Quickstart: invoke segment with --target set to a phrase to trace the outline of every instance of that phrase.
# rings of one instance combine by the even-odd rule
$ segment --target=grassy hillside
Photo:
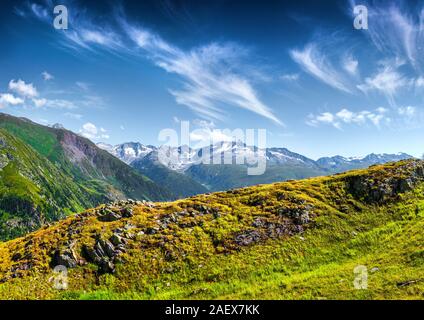
[[[117,191],[115,198],[123,198],[125,197],[139,199],[158,200],[170,199],[175,198],[173,194],[157,185],[150,180],[107,152],[99,148],[89,140],[65,129],[47,127],[34,123],[27,119],[18,118],[5,114],[0,114],[0,128],[2,128],[29,145],[41,155],[45,157],[62,171],[79,182],[85,182],[93,179],[102,181],[110,186]]]
[[[228,299],[251,298],[260,299],[423,299],[424,285],[424,235],[424,161],[409,160],[332,176],[258,186],[164,203],[144,203],[122,202],[101,206],[69,218],[19,239],[0,244],[0,298],[113,299],[117,298],[140,299]],[[52,287],[53,267],[58,264],[66,265],[68,269],[68,290],[57,290]],[[356,290],[352,284],[354,277],[353,269],[360,264],[368,268],[368,290]]]
[[[9,239],[37,229],[43,224],[60,219],[66,216],[111,200],[128,198],[154,200],[174,199],[174,195],[168,190],[157,185],[150,180],[119,160],[95,146],[92,142],[69,131],[42,126],[25,119],[18,118],[4,114],[0,114],[0,240]]]
[[[108,200],[106,187],[97,181],[89,181],[84,185],[78,185],[58,168],[41,156],[33,149],[3,129],[0,129],[0,240],[15,237],[36,229],[45,223],[63,218],[73,212],[78,212],[96,203],[100,203]]]

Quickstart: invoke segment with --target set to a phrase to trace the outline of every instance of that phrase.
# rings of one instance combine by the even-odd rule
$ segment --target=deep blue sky
[[[59,123],[92,139],[112,144],[128,141],[139,141],[146,144],[159,144],[157,138],[160,131],[167,128],[178,129],[180,120],[188,120],[198,136],[209,137],[212,129],[266,128],[268,146],[285,147],[313,158],[329,155],[360,156],[373,152],[384,153],[407,152],[418,157],[423,153],[424,113],[424,12],[419,1],[400,2],[330,1],[156,1],[58,1],[2,1],[0,5],[0,32],[2,43],[0,54],[0,107],[2,111],[47,124]],[[65,3],[69,12],[69,30],[56,30],[53,26],[53,6]],[[352,5],[365,4],[369,11],[368,30],[354,30]]]

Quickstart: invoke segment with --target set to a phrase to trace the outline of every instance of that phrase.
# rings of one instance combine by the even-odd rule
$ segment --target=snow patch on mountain
[[[315,161],[300,154],[295,153],[285,148],[269,148],[262,150],[256,147],[248,146],[240,141],[234,142],[224,141],[216,144],[196,149],[191,148],[185,145],[178,147],[163,146],[159,148],[151,145],[144,145],[138,142],[129,142],[113,146],[109,144],[102,143],[98,143],[97,146],[107,151],[129,165],[136,160],[142,159],[148,155],[153,161],[166,160],[164,164],[170,169],[176,171],[183,172],[192,166],[202,163],[217,164],[223,164],[224,160],[233,164],[253,164],[257,160],[259,156],[264,156],[269,165],[283,165],[287,164],[311,167],[316,167],[333,171],[344,171],[353,168],[358,168],[370,166],[370,165],[402,160],[411,158],[413,157],[405,153],[387,154],[370,154],[364,157],[345,157],[341,156],[325,157],[319,159]]]

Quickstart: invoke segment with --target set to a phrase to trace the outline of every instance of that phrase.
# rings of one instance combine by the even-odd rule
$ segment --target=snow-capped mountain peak
[[[149,159],[153,161],[159,160],[163,164],[172,170],[183,172],[192,166],[202,163],[208,163],[212,164],[223,163],[223,159],[230,159],[233,164],[240,164],[238,161],[243,158],[244,163],[249,164],[260,155],[266,156],[266,160],[269,165],[292,165],[312,167],[337,172],[358,168],[366,167],[375,164],[412,158],[410,155],[404,153],[388,154],[378,154],[372,153],[363,157],[344,157],[339,155],[331,157],[324,157],[315,161],[300,154],[295,153],[285,148],[268,148],[265,150],[260,150],[256,147],[251,147],[240,141],[236,142],[227,141],[223,141],[215,144],[199,148],[191,148],[185,145],[177,147],[163,146],[159,148],[151,145],[144,145],[138,142],[128,142],[114,146],[100,142],[96,145],[107,151],[128,164],[136,160],[142,159],[149,155]]]
[[[156,149],[156,147],[149,145],[144,145],[138,142],[128,142],[113,146],[106,144],[102,143],[98,143],[97,146],[109,152],[113,155],[120,159],[124,162],[128,164],[137,159],[141,159]]]

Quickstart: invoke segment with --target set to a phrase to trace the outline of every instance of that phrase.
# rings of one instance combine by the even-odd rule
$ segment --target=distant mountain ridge
[[[107,201],[131,198],[142,200],[162,201],[176,199],[175,195],[165,187],[159,186],[152,181],[104,150],[97,147],[93,142],[58,125],[50,127],[37,124],[25,118],[19,118],[6,114],[0,113],[0,240],[16,237],[52,221],[60,219],[68,215]]]
[[[255,156],[256,147],[249,147],[240,142],[224,142],[196,149],[185,146],[170,148],[172,152],[179,154],[178,161],[163,164],[158,161],[159,148],[151,145],[144,145],[138,142],[129,142],[114,146],[102,144],[98,144],[99,147],[105,149],[118,158],[139,170],[142,174],[146,175],[156,182],[164,183],[161,181],[155,181],[157,166],[161,165],[160,169],[162,177],[167,169],[182,177],[190,178],[192,182],[199,184],[210,191],[219,191],[258,184],[294,179],[300,179],[343,172],[348,170],[365,168],[372,165],[414,158],[406,153],[388,154],[370,154],[364,157],[353,157],[349,158],[340,156],[322,157],[316,161],[300,154],[291,151],[286,148],[268,147],[264,152],[267,166],[264,174],[256,176],[247,176],[247,164],[234,164],[237,156],[251,157]],[[231,152],[233,160],[232,164],[214,164],[213,158],[222,159],[225,152]],[[208,153],[210,157],[210,164],[202,164],[202,156]],[[183,188],[182,195],[191,195],[193,191],[186,193]],[[168,186],[173,190],[173,183]],[[171,175],[170,171],[165,175]]]
[[[124,162],[128,164],[137,159],[141,159],[157,148],[153,146],[146,146],[138,142],[128,142],[113,146],[108,144],[102,143],[98,143],[97,146],[109,152]]]
[[[324,157],[317,160],[318,165],[324,168],[331,170],[336,170],[336,172],[344,171],[352,169],[357,169],[377,164],[383,164],[389,162],[393,162],[413,158],[411,155],[405,153],[389,154],[377,154],[373,153],[363,157],[350,157],[348,158],[340,156],[328,157]]]

